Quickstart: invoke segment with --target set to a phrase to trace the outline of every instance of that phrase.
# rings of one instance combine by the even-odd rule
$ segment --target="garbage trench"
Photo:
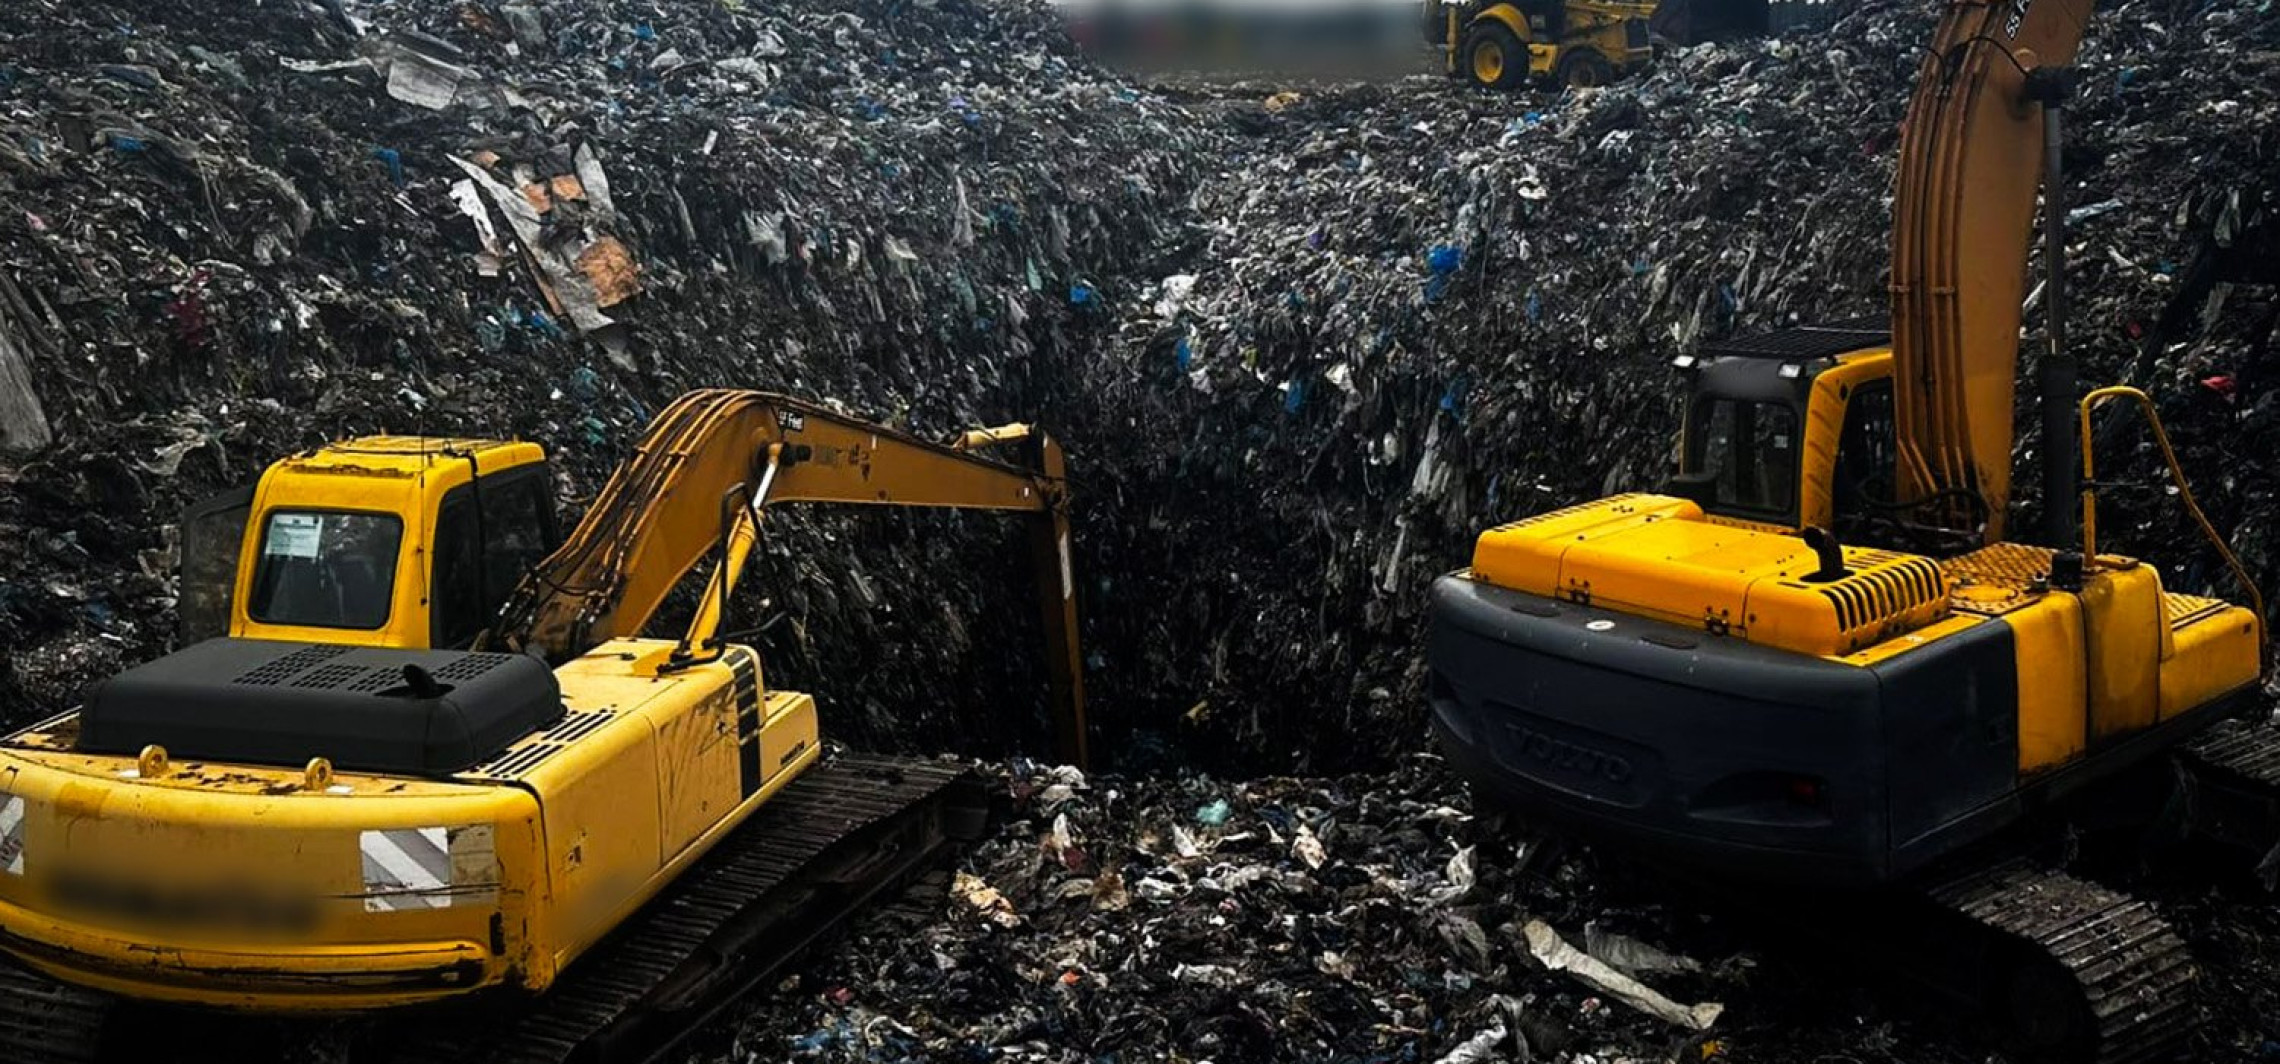
[[[1677,417],[1669,360],[1705,337],[1881,311],[1897,129],[1934,14],[1929,5],[1866,0],[1821,34],[1699,45],[1604,91],[1476,94],[1429,75],[1354,83],[1122,78],[1076,52],[1045,9],[1014,3],[333,0],[298,5],[21,0],[0,10],[0,714],[15,723],[68,707],[83,684],[172,647],[179,510],[291,451],[364,431],[524,436],[552,451],[565,513],[591,495],[652,413],[686,387],[738,385],[807,395],[923,433],[1033,419],[1070,449],[1087,673],[1106,774],[1084,779],[1018,758],[1047,744],[1025,551],[1001,521],[975,516],[790,512],[772,520],[734,624],[754,630],[774,684],[817,693],[831,733],[851,746],[985,758],[1023,814],[965,861],[939,921],[856,934],[714,1036],[700,1059],[1751,1060],[1974,1060],[1987,1051],[1947,1019],[1762,950],[1566,847],[1529,848],[1481,825],[1425,738],[1417,652],[1424,585],[1465,560],[1478,529],[1661,478]],[[2260,0],[2105,7],[2084,47],[2067,157],[2074,343],[2089,381],[2128,380],[2155,393],[2204,507],[2268,592],[2275,590],[2280,322],[2280,15]],[[2178,887],[2155,894],[2212,972],[2198,1046],[2213,1060],[2280,1054],[2272,919],[2260,898]],[[2169,490],[2146,441],[2117,434],[2100,526],[2118,550],[2161,550],[2173,590],[2230,592]],[[2031,305],[2022,374],[2033,373],[2041,320]],[[2022,410],[2022,459],[2039,445]]]

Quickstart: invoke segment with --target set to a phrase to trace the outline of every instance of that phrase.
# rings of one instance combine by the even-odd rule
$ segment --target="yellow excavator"
[[[1468,568],[1437,580],[1430,600],[1429,701],[1438,742],[1482,799],[1709,883],[1789,904],[1784,921],[1861,892],[1900,906],[1874,918],[1841,907],[1826,924],[1840,937],[1875,936],[1876,955],[1987,1007],[2026,1055],[2073,1060],[2158,1060],[2175,1051],[2191,1024],[2191,963],[2181,942],[2147,907],[2110,888],[2032,863],[2034,828],[2117,802],[2150,820],[2164,802],[2124,788],[2185,778],[2202,820],[2271,844],[2280,787],[2280,739],[2229,720],[2257,699],[2266,623],[2259,591],[2195,502],[2147,395],[2124,387],[2081,392],[2067,346],[2060,132],[2072,61],[2090,18],[2089,0],[1949,1],[1914,90],[1898,162],[1889,318],[1796,328],[1705,345],[1676,359],[1689,381],[1676,473],[1659,492],[1622,495],[1530,517],[1480,534]],[[2116,400],[2140,408],[2180,501],[2239,584],[2239,603],[2169,589],[2157,564],[2110,552],[2098,537],[2093,411]],[[2048,522],[2036,544],[2009,535],[2014,391],[2039,177],[2043,183],[2042,497]]]
[[[1544,87],[1601,87],[1646,65],[1654,56],[1649,27],[1658,7],[1653,0],[1426,0],[1426,31],[1443,49],[1445,73],[1484,88],[1511,89],[1533,84]]]
[[[766,507],[803,501],[1004,511],[1031,519],[1060,757],[1082,764],[1086,754],[1063,456],[1053,439],[1018,424],[930,442],[784,395],[715,389],[687,394],[662,413],[567,537],[556,542],[549,464],[534,443],[390,436],[349,440],[275,462],[250,491],[200,508],[185,520],[185,549],[229,559],[185,564],[185,609],[227,632],[92,685],[80,706],[0,739],[0,947],[26,968],[0,961],[0,1060],[100,1060],[135,1034],[114,1013],[139,1002],[268,1013],[350,1013],[477,1000],[468,1021],[423,1023],[387,1040],[384,1060],[551,1062],[636,1058],[671,1039],[869,898],[897,886],[987,815],[978,784],[957,768],[930,761],[827,755],[812,696],[767,687],[757,654],[721,634]],[[679,638],[643,637],[652,615],[710,562]]]

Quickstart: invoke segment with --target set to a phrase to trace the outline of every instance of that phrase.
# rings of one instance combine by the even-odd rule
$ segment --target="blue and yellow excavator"
[[[2064,818],[2152,819],[2181,778],[2199,826],[2268,849],[2280,804],[2280,739],[2229,720],[2257,702],[2266,622],[2256,586],[2196,504],[2147,395],[2126,387],[2082,391],[2067,343],[2060,127],[2090,0],[1950,0],[1919,73],[1899,153],[1888,317],[1713,342],[1676,359],[1688,379],[1677,474],[1657,491],[1592,501],[1490,529],[1478,537],[1469,567],[1438,580],[1430,599],[1429,696],[1439,743],[1486,804],[1506,806],[1703,882],[1785,900],[1785,920],[1863,892],[1900,906],[1874,919],[1841,910],[1838,937],[1879,936],[1880,958],[1922,963],[1930,981],[1994,1010],[2029,1055],[2103,1061],[2166,1059],[2190,1030],[2192,965],[2180,941],[2143,902],[2028,861],[2037,829]],[[2119,554],[2098,537],[2094,410],[2111,402],[2140,408],[2177,500],[2237,585],[2233,602],[2164,586],[2169,566]],[[2043,530],[2029,543],[2012,531],[2013,400],[2040,181],[2048,348],[2040,359]],[[2195,543],[2147,544],[2173,554]]]

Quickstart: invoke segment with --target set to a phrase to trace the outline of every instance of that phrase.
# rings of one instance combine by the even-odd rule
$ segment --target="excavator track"
[[[2280,726],[2235,719],[2218,724],[2186,744],[2179,756],[2185,784],[2185,827],[2195,835],[2242,848],[2261,858],[2255,870],[2268,887],[2280,886]]]
[[[703,1022],[875,903],[895,904],[898,893],[934,868],[945,851],[984,834],[991,814],[987,790],[978,776],[952,763],[844,754],[807,770],[564,973],[549,991],[539,996],[503,996],[376,1017],[342,1033],[346,1058],[356,1064],[632,1064],[655,1059],[701,1029]],[[191,1022],[229,1028],[249,1039],[261,1033],[251,1021],[212,1013],[139,1019],[131,1003],[56,981],[0,957],[0,1061],[100,1064],[117,1059],[171,1059],[134,1046],[138,1037],[178,1038]]]
[[[1943,883],[1929,891],[1930,900],[2004,942],[1983,972],[1996,973],[1990,1007],[2007,1013],[2009,1031],[2026,1057],[2115,1064],[2153,1064],[2178,1058],[2197,1015],[2189,993],[2196,971],[2184,941],[2145,902],[2078,878],[2018,862],[2008,862]]]
[[[115,1002],[110,996],[53,980],[10,959],[0,958],[0,1061],[49,1061],[55,1064],[97,1064],[102,1058],[103,1036]]]
[[[948,845],[980,835],[988,808],[978,780],[957,766],[901,759],[848,756],[810,770],[566,973],[546,994],[505,1015],[476,1012],[455,1023],[433,1025],[380,1059],[390,1064],[622,1064],[652,1059],[691,1034],[703,1021],[878,897],[925,870]]]

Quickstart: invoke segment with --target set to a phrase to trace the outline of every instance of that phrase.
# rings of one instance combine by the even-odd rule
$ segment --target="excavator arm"
[[[1894,371],[1901,499],[1935,504],[1942,524],[1977,528],[1989,543],[2003,539],[2004,514],[2010,494],[2013,409],[2022,303],[2042,163],[2044,108],[2031,100],[2028,71],[2071,64],[2090,18],[2092,0],[1950,0],[1911,100],[1898,166],[1891,276]]]
[[[757,391],[714,389],[684,394],[654,420],[633,456],[615,472],[561,547],[532,570],[509,599],[487,643],[537,649],[555,662],[571,659],[610,639],[638,635],[674,587],[699,563],[712,559],[715,565],[692,623],[665,667],[680,668],[719,656],[722,614],[757,539],[763,508],[788,501],[990,510],[1031,515],[1060,756],[1084,764],[1086,751],[1063,455],[1054,441],[1023,426],[976,430],[947,443],[930,442],[801,400]],[[980,446],[1030,444],[1037,465],[1025,468],[976,453]]]

